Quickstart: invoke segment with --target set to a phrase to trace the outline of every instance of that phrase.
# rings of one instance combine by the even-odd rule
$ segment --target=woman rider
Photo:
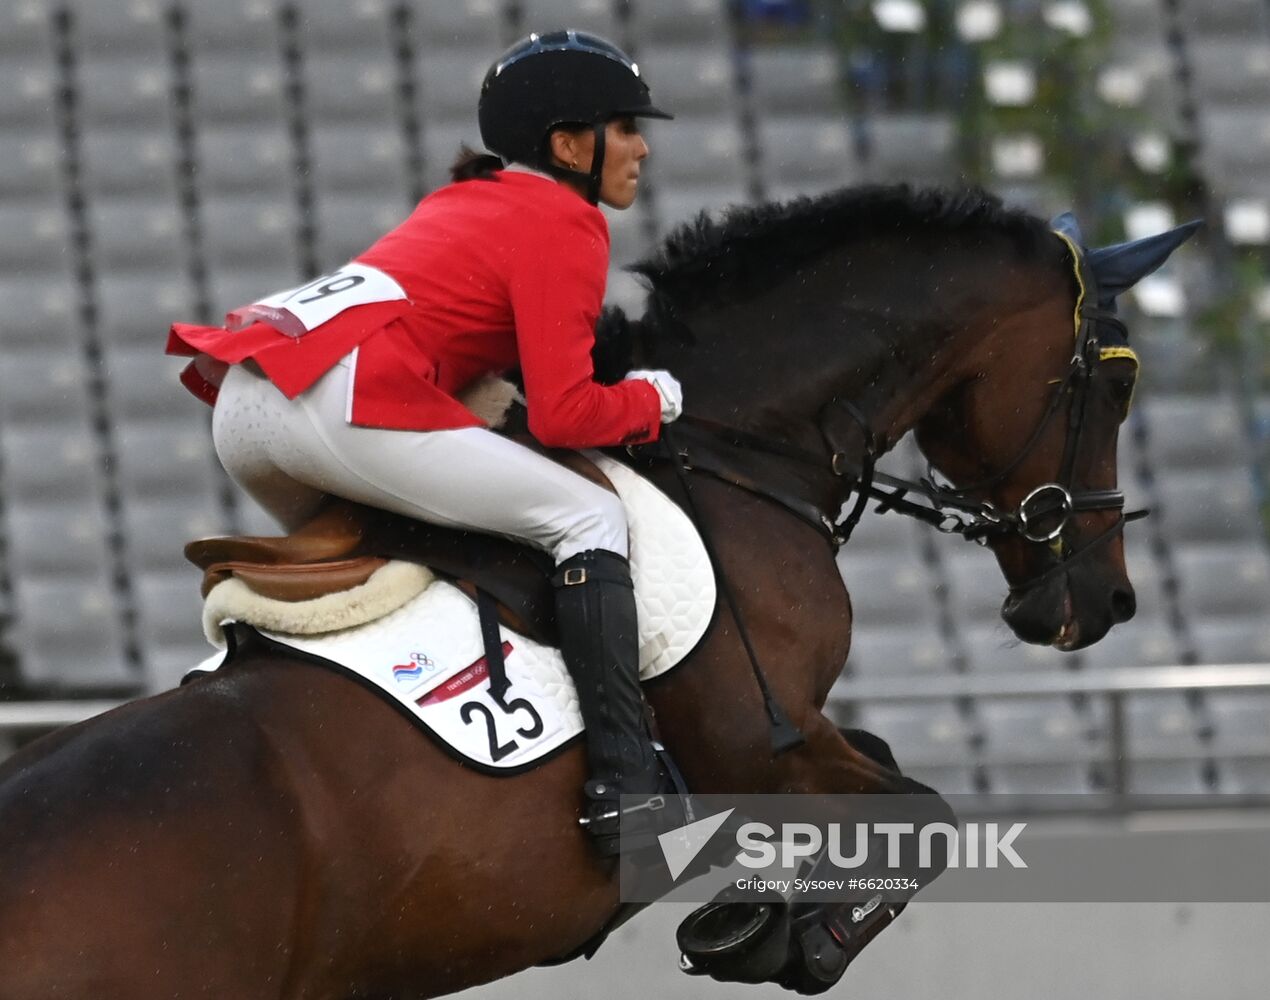
[[[590,770],[585,821],[603,855],[617,852],[617,796],[665,791],[665,775],[646,735],[639,682],[636,620],[623,507],[614,495],[524,446],[493,433],[455,397],[480,376],[518,366],[523,374],[529,429],[547,447],[582,448],[649,442],[681,412],[679,383],[665,371],[634,371],[614,386],[595,383],[590,355],[608,268],[608,230],[598,202],[623,210],[635,200],[641,162],[649,154],[636,119],[671,117],[654,107],[637,66],[617,47],[592,35],[563,31],[528,37],[510,48],[486,73],[478,105],[482,140],[498,157],[464,155],[455,166],[455,181],[424,198],[409,217],[350,264],[314,282],[231,313],[228,327],[172,326],[168,351],[197,357],[182,377],[187,387],[214,405],[213,434],[218,456],[233,479],[288,529],[303,523],[329,494],[443,525],[475,529],[523,540],[551,553],[562,654],[576,684],[586,731]]]

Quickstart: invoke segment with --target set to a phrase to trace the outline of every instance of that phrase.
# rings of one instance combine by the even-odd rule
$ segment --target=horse
[[[923,486],[929,499],[953,505],[996,554],[1009,590],[1002,615],[1020,638],[1069,650],[1088,645],[1134,613],[1115,500],[1115,444],[1137,369],[1129,348],[1073,352],[1073,336],[1118,325],[1113,297],[1160,264],[1190,231],[1104,251],[1086,251],[1070,217],[1057,229],[980,191],[920,191],[880,185],[705,217],[675,232],[641,268],[651,286],[648,312],[638,320],[609,316],[608,361],[670,367],[682,381],[691,416],[673,428],[695,471],[661,461],[645,473],[669,495],[695,509],[734,602],[720,604],[708,633],[683,664],[647,689],[661,733],[690,788],[701,793],[910,793],[930,790],[901,775],[883,739],[842,732],[821,709],[849,650],[852,613],[835,558],[836,513],[858,488],[879,489],[868,467],[908,431],[952,486]],[[0,1000],[61,996],[116,1000],[201,993],[240,999],[436,997],[577,954],[609,925],[620,906],[615,866],[597,857],[577,823],[585,762],[578,746],[513,779],[466,770],[416,734],[378,697],[245,631],[231,667],[59,731],[24,747],[0,767]],[[767,674],[770,696],[802,741],[782,754],[772,752],[770,706],[753,678],[741,628]],[[840,960],[830,976],[810,981],[784,969],[785,985],[818,992],[843,973]],[[724,458],[707,473],[708,437]]]

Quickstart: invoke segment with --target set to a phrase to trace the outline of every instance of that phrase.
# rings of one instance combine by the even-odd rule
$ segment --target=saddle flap
[[[369,508],[338,501],[328,503],[312,519],[286,536],[220,536],[193,540],[186,545],[184,552],[186,558],[204,571],[215,564],[232,563],[267,565],[294,565],[344,559],[351,556],[363,542],[369,530]]]

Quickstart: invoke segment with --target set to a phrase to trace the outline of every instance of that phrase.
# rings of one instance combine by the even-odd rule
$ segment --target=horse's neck
[[[929,266],[930,254],[911,253],[912,260],[897,260],[892,254],[874,258],[858,249],[830,256],[751,300],[699,309],[683,319],[695,334],[696,347],[673,349],[666,360],[683,382],[688,409],[697,415],[812,443],[819,436],[827,405],[834,399],[848,399],[866,418],[875,439],[889,446],[903,436],[963,374],[968,345],[978,324],[964,314],[951,287],[941,298],[920,277]]]

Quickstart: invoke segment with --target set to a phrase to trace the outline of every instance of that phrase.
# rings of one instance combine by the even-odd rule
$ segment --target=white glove
[[[636,379],[646,381],[656,389],[661,399],[661,422],[666,423],[674,422],[683,412],[683,395],[680,383],[667,370],[631,370],[624,376],[628,380]]]

